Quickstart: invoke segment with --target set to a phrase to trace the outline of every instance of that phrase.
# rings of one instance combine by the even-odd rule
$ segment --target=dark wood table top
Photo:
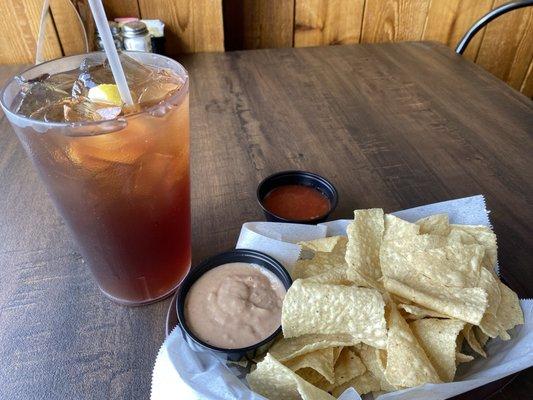
[[[254,194],[258,181],[273,172],[286,169],[312,170],[329,178],[339,190],[340,202],[332,218],[349,217],[354,208],[381,207],[390,211],[481,193],[486,197],[499,244],[499,258],[504,280],[523,297],[533,295],[532,239],[533,211],[531,204],[533,189],[533,102],[444,46],[430,43],[405,43],[397,44],[338,46],[319,48],[265,50],[185,56],[182,60],[191,74],[193,262],[234,246],[242,222],[263,219]],[[148,399],[152,367],[165,330],[165,316],[170,300],[139,308],[117,306],[101,295],[65,226],[59,218],[15,136],[2,113],[0,128],[0,399]],[[492,399],[525,399],[533,393],[533,372],[525,371]],[[0,66],[0,79],[2,83],[22,66]]]

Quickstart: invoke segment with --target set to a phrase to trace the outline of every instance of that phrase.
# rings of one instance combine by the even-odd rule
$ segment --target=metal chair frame
[[[456,47],[455,52],[461,55],[466,49],[466,48],[477,32],[487,25],[488,23],[506,13],[514,10],[530,6],[533,6],[533,0],[523,0],[521,1],[512,1],[492,10],[479,19],[467,32],[459,42]]]

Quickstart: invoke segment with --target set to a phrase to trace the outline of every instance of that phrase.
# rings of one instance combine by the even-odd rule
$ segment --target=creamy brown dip
[[[229,263],[217,267],[205,273],[192,285],[186,297],[184,311],[187,324],[193,333],[208,344],[227,349],[243,348],[257,343],[274,333],[281,323],[281,312],[282,302],[286,292],[283,284],[277,276],[270,271],[258,265],[246,263]]]

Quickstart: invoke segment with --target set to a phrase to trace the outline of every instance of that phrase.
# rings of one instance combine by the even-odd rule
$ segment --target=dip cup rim
[[[302,224],[311,224],[324,222],[335,209],[338,203],[338,193],[334,185],[326,178],[318,174],[312,172],[300,170],[285,170],[270,175],[263,179],[259,184],[256,191],[256,198],[261,208],[265,214],[274,216],[278,222]],[[306,177],[321,183],[328,188],[332,195],[330,195],[323,193],[328,199],[330,203],[330,207],[328,211],[322,215],[316,218],[300,220],[284,218],[274,213],[264,206],[263,201],[266,194],[262,195],[263,186],[270,181],[279,177],[284,177],[282,176],[293,177]],[[284,185],[279,185],[279,187]]]
[[[207,349],[230,355],[240,354],[244,356],[248,352],[253,351],[263,346],[272,341],[281,333],[282,329],[281,325],[269,336],[257,343],[246,347],[231,349],[224,348],[208,344],[192,332],[188,326],[184,315],[185,301],[187,295],[190,288],[202,275],[211,270],[225,264],[232,262],[243,262],[254,263],[250,261],[231,260],[232,258],[245,257],[251,258],[264,262],[260,266],[265,268],[265,263],[275,266],[275,270],[267,269],[276,275],[287,291],[293,282],[289,273],[279,261],[264,253],[250,249],[235,249],[228,251],[216,254],[204,260],[191,269],[189,273],[180,285],[177,292],[175,305],[179,324],[189,338],[190,338],[197,344]],[[201,272],[194,273],[195,270],[199,270]]]

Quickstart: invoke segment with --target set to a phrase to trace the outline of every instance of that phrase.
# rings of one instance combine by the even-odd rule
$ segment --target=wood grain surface
[[[0,64],[35,62],[36,47],[42,4],[42,0],[2,0],[0,3]],[[47,59],[62,57],[62,52],[61,47],[55,27],[49,14],[45,21],[45,36],[43,56]]]
[[[532,249],[533,142],[533,102],[485,71],[441,45],[426,43],[359,45],[199,54],[182,58],[191,75],[191,119],[193,242],[193,263],[234,246],[242,222],[264,219],[255,199],[255,189],[261,178],[283,169],[308,169],[328,177],[337,187],[341,201],[331,218],[349,218],[354,208],[381,207],[390,211],[481,193],[485,195],[499,243],[499,260],[504,280],[522,296],[533,296]],[[0,335],[0,398],[13,400],[50,399],[148,399],[151,373],[156,354],[164,336],[166,310],[170,300],[139,308],[125,308],[112,303],[99,293],[65,226],[54,209],[4,116],[0,117]],[[526,399],[533,391],[533,371],[528,369],[491,400]],[[0,67],[0,82],[14,73],[16,67]]]
[[[508,13],[491,22],[486,28],[482,43],[479,49],[477,60],[483,67],[495,75],[506,81],[513,87],[519,91],[526,75],[531,62],[533,62],[533,7],[528,7]],[[494,7],[500,6],[508,1],[506,0],[495,0]]]
[[[450,0],[438,1],[431,1],[428,8],[424,29],[422,36],[422,40],[434,40],[454,48],[463,36],[480,17],[491,10],[494,0]],[[472,61],[475,61],[486,29],[483,29],[472,39],[464,53],[463,56]]]
[[[108,19],[112,20],[113,19],[119,17],[132,17],[139,18],[141,17],[139,5],[139,0],[103,0],[104,5]]]
[[[358,43],[360,40],[365,0],[299,0],[295,2],[294,31],[294,46],[298,47]]]
[[[75,12],[75,9],[68,4],[72,0],[50,0],[50,6],[53,17],[54,24],[61,44],[63,55],[71,55],[83,53],[87,51],[85,43],[85,38],[84,34],[85,28],[82,21],[80,22]],[[87,36],[87,44],[93,41],[93,36]]]
[[[284,0],[224,0],[224,29],[227,36],[225,43],[227,50],[268,48],[293,47],[294,1]]]
[[[435,40],[454,48],[470,26],[487,12],[509,0],[223,0],[103,0],[109,18],[129,16],[161,19],[166,25],[166,51],[174,58],[180,53],[286,47],[301,47],[356,43],[374,43],[413,40]],[[529,97],[533,97],[533,78],[530,72],[533,61],[533,10],[520,9],[490,24],[488,29],[481,30],[467,47],[464,57],[477,63]],[[35,30],[42,0],[29,0],[25,1],[5,0],[0,3],[0,15],[5,16],[0,22],[0,36],[9,38],[0,43],[0,63],[33,62]],[[53,17],[47,25],[47,58],[79,52],[83,47],[80,34],[71,28],[75,22],[71,12],[65,7],[68,1],[73,2],[82,14],[91,47],[93,43],[94,24],[87,5],[87,0],[51,0]]]
[[[533,57],[529,65],[528,70],[520,88],[521,92],[526,94],[531,93],[533,94]]]
[[[139,7],[143,19],[159,19],[165,22],[165,50],[168,55],[174,56],[180,53],[186,53],[208,51],[224,51],[224,38],[222,16],[222,0],[175,0],[171,2],[164,0],[139,0]]]
[[[431,0],[368,0],[365,4],[365,17],[363,21],[363,25],[361,37],[361,43],[374,43],[413,40],[421,40],[429,6]]]

